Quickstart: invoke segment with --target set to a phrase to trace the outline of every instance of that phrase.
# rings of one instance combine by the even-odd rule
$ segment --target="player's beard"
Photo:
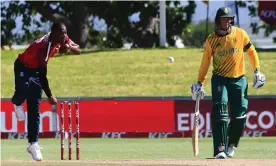
[[[225,25],[223,26],[221,26],[221,30],[228,32],[230,29],[230,21],[229,23],[225,23]]]
[[[229,22],[230,23],[225,23],[225,25],[221,26],[223,25],[219,24],[216,26],[216,33],[218,33],[218,34],[223,36],[227,34],[231,31],[231,23]]]
[[[65,45],[65,43],[66,37],[64,36],[60,36],[59,41],[59,42],[61,45]]]

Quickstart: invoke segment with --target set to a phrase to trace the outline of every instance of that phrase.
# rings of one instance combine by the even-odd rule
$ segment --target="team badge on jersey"
[[[24,72],[20,72],[20,77],[24,77]]]

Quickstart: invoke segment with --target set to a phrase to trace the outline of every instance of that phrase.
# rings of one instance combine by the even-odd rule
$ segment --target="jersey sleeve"
[[[248,48],[248,44],[251,43],[250,40],[250,39],[247,33],[243,30],[242,29],[243,39],[243,46],[246,47],[247,46]]]
[[[66,44],[69,44],[70,48],[79,48],[79,45],[74,42],[72,42],[74,41],[70,39],[68,35],[67,34],[65,41]]]
[[[199,81],[202,85],[203,84],[206,78],[212,56],[212,50],[210,44],[208,40],[206,40],[204,51],[204,52],[201,62],[198,78],[198,83]]]
[[[250,40],[250,39],[247,33],[243,30],[242,29],[243,37],[244,41],[243,39],[244,50],[248,53],[253,71],[260,70],[260,67],[258,55],[254,46]]]
[[[39,78],[40,76],[40,81],[42,88],[44,91],[47,97],[50,98],[52,95],[49,85],[47,77],[47,66],[45,67],[40,67],[39,70],[40,71],[39,74],[40,72]]]

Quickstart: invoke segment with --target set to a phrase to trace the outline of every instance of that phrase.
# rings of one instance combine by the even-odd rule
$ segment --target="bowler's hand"
[[[62,45],[59,49],[59,53],[62,54],[69,52],[67,51],[70,50],[70,48],[71,48],[69,44],[64,44],[66,45]]]
[[[52,105],[56,105],[57,103],[57,99],[53,96],[52,96],[48,98],[48,102]]]

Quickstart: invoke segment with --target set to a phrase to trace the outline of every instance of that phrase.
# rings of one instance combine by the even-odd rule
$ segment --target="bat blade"
[[[194,156],[197,156],[199,153],[198,138],[198,133],[199,133],[198,129],[198,125],[195,123],[197,119],[196,114],[194,117],[194,122],[192,136],[192,140],[193,150]]]
[[[192,139],[193,153],[195,157],[199,154],[198,136],[199,134],[198,122],[199,118],[199,99],[196,100],[195,112],[194,117],[194,121],[192,135]]]

